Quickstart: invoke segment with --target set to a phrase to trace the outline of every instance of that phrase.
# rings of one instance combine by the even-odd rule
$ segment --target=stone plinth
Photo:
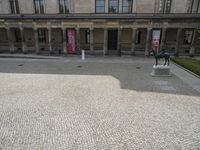
[[[160,76],[167,77],[171,76],[170,70],[170,66],[156,65],[158,66],[154,65],[153,68],[152,73],[151,71],[151,76]]]

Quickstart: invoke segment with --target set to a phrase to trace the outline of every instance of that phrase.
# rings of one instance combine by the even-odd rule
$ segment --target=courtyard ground
[[[150,58],[128,57],[93,57],[87,58],[84,62],[76,57],[65,57],[67,58],[37,59],[19,59],[0,58],[0,149],[46,149],[92,150],[97,149],[111,150],[164,149],[200,149],[200,80],[194,76],[172,64],[172,77],[151,77],[150,74],[154,60]]]

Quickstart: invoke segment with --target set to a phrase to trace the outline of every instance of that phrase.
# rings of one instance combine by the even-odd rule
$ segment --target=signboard
[[[153,30],[152,35],[152,50],[157,51],[155,52],[159,52],[160,46],[160,42],[161,30]]]
[[[67,30],[68,42],[67,49],[69,54],[75,54],[76,52],[76,30],[74,29],[69,29]]]

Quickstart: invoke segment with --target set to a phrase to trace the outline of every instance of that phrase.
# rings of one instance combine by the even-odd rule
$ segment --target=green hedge
[[[185,68],[191,71],[200,76],[200,60],[195,59],[191,58],[171,58],[172,61]]]

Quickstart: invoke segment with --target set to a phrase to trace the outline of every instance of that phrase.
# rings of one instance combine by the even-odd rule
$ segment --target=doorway
[[[108,50],[117,50],[118,35],[118,30],[114,29],[110,29],[112,30],[108,30]]]

